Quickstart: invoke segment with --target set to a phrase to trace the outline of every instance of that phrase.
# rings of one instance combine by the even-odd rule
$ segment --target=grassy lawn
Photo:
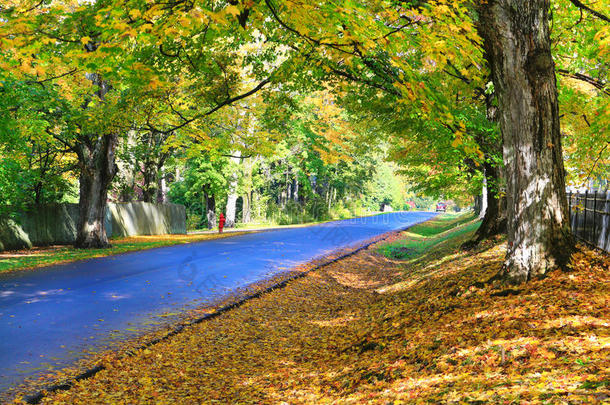
[[[431,220],[413,227],[404,232],[404,238],[392,243],[383,244],[378,248],[380,253],[389,258],[400,260],[407,260],[420,256],[425,252],[434,247],[452,238],[471,233],[479,227],[480,223],[477,219],[477,215],[470,213],[462,214],[446,214],[440,215]]]
[[[59,246],[43,247],[11,252],[0,252],[0,273],[4,272],[36,268],[81,260],[115,255],[124,253],[180,244],[190,243],[239,235],[246,232],[234,232],[225,234],[168,235],[139,236],[111,239],[112,247],[104,249],[76,249],[70,246]]]
[[[105,369],[89,379],[78,381],[71,390],[54,392],[42,403],[65,404],[115,403],[368,404],[454,403],[458,404],[601,403],[610,399],[610,348],[608,293],[610,258],[585,248],[575,253],[569,269],[553,271],[545,278],[514,287],[486,282],[502,268],[506,244],[492,240],[471,251],[462,251],[459,246],[471,237],[475,227],[466,216],[444,216],[395,235],[377,245],[315,271],[216,318],[184,329],[181,333],[130,356],[112,352],[97,359]],[[398,260],[384,256],[384,245],[414,246],[412,241],[433,240],[409,260]],[[75,375],[75,369],[59,372],[58,378]]]

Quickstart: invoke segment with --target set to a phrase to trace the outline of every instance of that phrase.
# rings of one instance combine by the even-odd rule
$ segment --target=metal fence
[[[599,190],[588,190],[584,192],[568,192],[568,198],[572,232],[576,237],[610,253],[610,190],[601,191]]]

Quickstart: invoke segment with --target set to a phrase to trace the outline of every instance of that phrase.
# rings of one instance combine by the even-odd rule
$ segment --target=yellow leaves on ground
[[[107,369],[67,391],[53,394],[44,403],[307,403],[587,403],[608,400],[610,340],[608,294],[610,258],[586,249],[575,253],[571,271],[555,271],[546,278],[513,288],[485,283],[503,265],[504,245],[489,243],[473,253],[466,253],[457,248],[469,234],[443,242],[408,264],[380,256],[374,249],[365,250],[295,281],[283,289],[263,296],[219,317],[191,328],[132,357],[111,356],[103,360]],[[393,239],[411,237],[406,232]]]

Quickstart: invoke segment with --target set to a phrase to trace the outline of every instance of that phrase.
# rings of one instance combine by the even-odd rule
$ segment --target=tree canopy
[[[107,200],[177,201],[188,205],[193,226],[209,226],[218,209],[239,212],[244,220],[275,215],[285,222],[354,214],[390,203],[398,209],[423,194],[469,204],[485,183],[498,208],[488,212],[500,221],[507,216],[520,226],[555,215],[537,208],[525,217],[517,215],[524,208],[520,198],[530,185],[555,172],[554,189],[589,183],[605,186],[610,175],[608,60],[610,40],[606,0],[589,5],[577,0],[536,1],[527,7],[507,0],[484,2],[460,0],[406,1],[382,0],[327,1],[239,0],[215,1],[99,0],[91,3],[68,0],[8,0],[0,8],[0,187],[6,212],[45,202],[78,201],[80,206],[79,246],[107,246],[102,215]],[[518,142],[537,143],[533,130],[549,127],[549,140],[537,148],[555,148],[558,158],[528,157],[537,169],[523,182],[514,178],[513,154],[522,150]],[[502,59],[513,60],[535,34],[543,38],[529,52],[521,68],[527,85],[513,83]],[[529,120],[517,106],[517,90],[537,100],[529,116],[541,121],[510,140],[516,126]],[[509,14],[524,25],[514,32],[515,43],[492,42]],[[564,191],[534,197],[552,212],[561,212]],[[538,97],[537,76],[546,68],[548,92]],[[510,244],[522,238],[509,229]],[[566,232],[564,215],[558,221]]]

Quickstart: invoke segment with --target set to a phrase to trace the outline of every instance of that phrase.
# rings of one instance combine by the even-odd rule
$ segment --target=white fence
[[[607,252],[610,252],[610,190],[588,190],[584,192],[568,192],[568,198],[572,231],[576,237]]]

